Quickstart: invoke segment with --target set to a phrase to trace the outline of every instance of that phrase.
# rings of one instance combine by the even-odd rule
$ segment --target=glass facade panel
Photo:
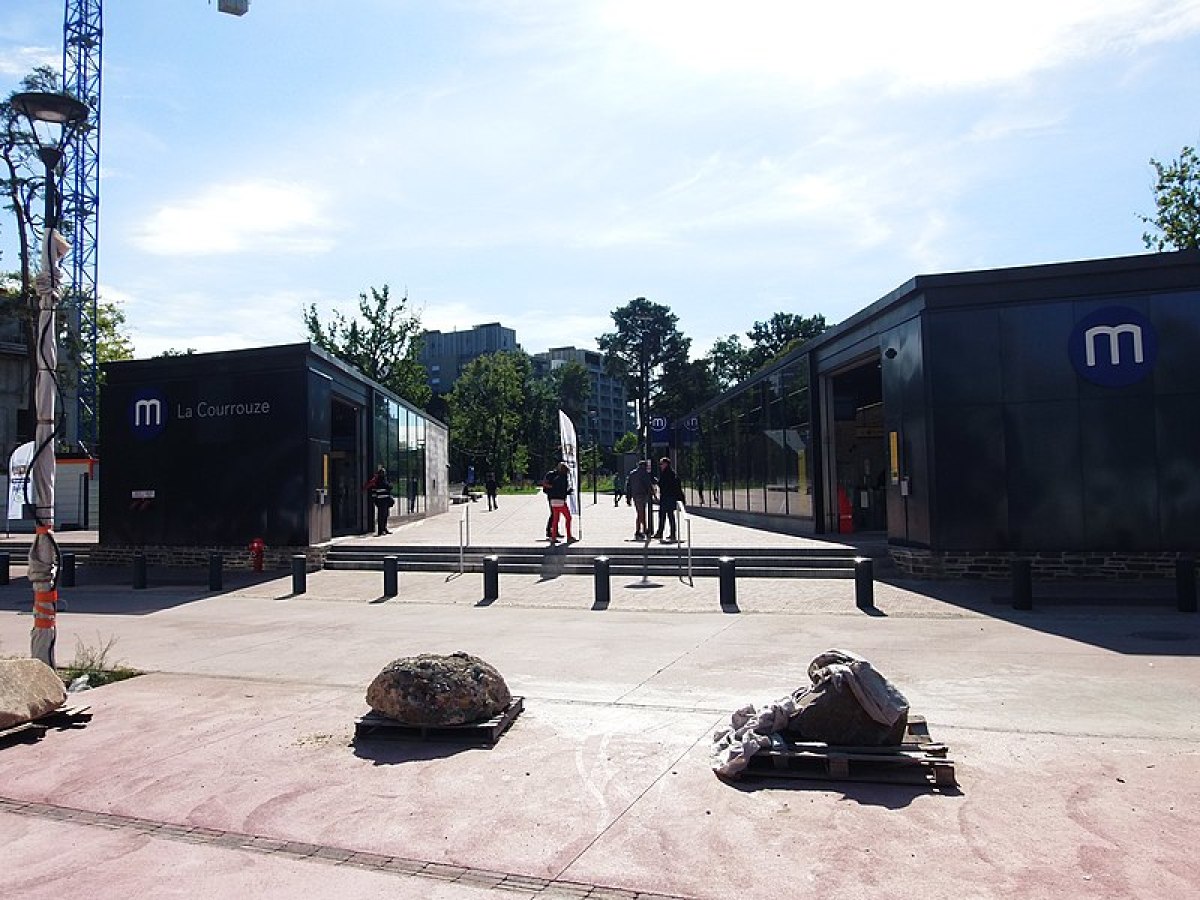
[[[705,505],[733,510],[811,519],[813,482],[807,358],[802,358],[764,377],[744,384],[739,390],[699,414],[699,436],[693,447],[678,447],[681,469],[704,474]],[[693,503],[699,500],[693,478],[687,494]]]

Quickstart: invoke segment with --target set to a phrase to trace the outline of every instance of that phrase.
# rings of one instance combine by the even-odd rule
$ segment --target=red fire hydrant
[[[261,537],[257,537],[252,540],[248,546],[253,570],[257,572],[263,572],[265,544]]]

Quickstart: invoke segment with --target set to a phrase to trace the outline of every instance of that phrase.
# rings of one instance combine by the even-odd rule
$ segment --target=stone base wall
[[[1128,581],[1171,579],[1175,578],[1175,564],[1180,554],[1173,552],[1043,552],[1033,553],[946,551],[890,546],[889,553],[898,570],[907,576],[924,579],[1010,579],[1013,559],[1030,560],[1032,578],[1039,580],[1062,579]]]
[[[119,567],[131,566],[135,555],[144,554],[147,566],[177,568],[207,568],[211,553],[223,554],[223,569],[249,571],[253,568],[249,551],[243,547],[177,547],[96,545],[87,551],[87,565]],[[265,548],[263,564],[264,571],[290,572],[293,556],[302,555],[306,557],[306,572],[315,572],[323,568],[328,546],[298,547]]]

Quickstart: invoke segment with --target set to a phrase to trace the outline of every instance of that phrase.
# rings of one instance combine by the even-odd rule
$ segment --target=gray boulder
[[[425,654],[397,659],[386,666],[373,680],[366,693],[366,703],[378,713],[409,725],[459,725],[483,721],[493,718],[511,703],[511,694],[503,678],[495,668],[481,659],[461,651],[448,655]]]
[[[902,743],[907,727],[909,704],[904,695],[867,660],[848,651],[830,650],[815,657],[808,670],[812,686],[796,691],[792,696],[796,708],[783,732],[790,740],[806,742],[818,741],[837,746],[894,746]]]
[[[59,708],[66,702],[66,692],[63,682],[52,668],[40,660],[31,658],[0,659],[0,729],[15,727],[40,718]]]

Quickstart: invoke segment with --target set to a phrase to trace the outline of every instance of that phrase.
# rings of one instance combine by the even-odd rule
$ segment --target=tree
[[[529,358],[525,353],[503,351],[475,358],[466,365],[446,398],[453,449],[464,462],[482,462],[486,469],[494,471],[502,478],[510,478],[515,474],[524,473],[527,462],[527,448],[519,439],[522,434],[524,402],[532,368]]]
[[[559,407],[575,422],[580,423],[587,412],[588,402],[591,395],[591,377],[586,367],[580,362],[571,360],[553,369],[550,374],[551,389],[558,400]]]
[[[33,396],[37,370],[35,329],[37,320],[38,298],[33,286],[35,240],[39,238],[41,219],[36,210],[34,200],[44,189],[44,167],[36,153],[36,141],[28,128],[24,117],[13,104],[11,95],[0,104],[0,161],[3,165],[0,182],[6,200],[5,207],[13,214],[18,248],[18,269],[15,292],[10,290],[3,314],[15,317],[19,322],[28,351],[27,408],[32,411],[35,405]],[[38,67],[22,79],[18,92],[57,92],[59,88],[58,75],[51,67]]]
[[[370,287],[370,297],[364,293],[359,295],[358,316],[348,320],[342,313],[334,311],[328,324],[322,324],[314,303],[303,311],[304,322],[313,343],[416,406],[424,407],[433,393],[427,383],[425,369],[419,359],[421,348],[421,326],[419,314],[406,312],[408,301],[407,294],[394,303],[386,283],[380,290]]]
[[[654,411],[664,416],[678,427],[686,414],[717,396],[721,388],[712,372],[710,362],[703,358],[695,360],[673,361],[665,366],[660,382],[661,393]]]
[[[605,367],[609,374],[622,379],[629,394],[635,397],[639,413],[641,449],[644,456],[649,449],[649,415],[661,390],[659,375],[664,366],[672,362],[687,361],[691,340],[682,335],[677,328],[678,319],[667,306],[656,304],[640,297],[611,312],[617,330],[601,335],[597,340],[599,348],[605,355]]]
[[[742,345],[740,338],[735,333],[714,342],[707,357],[711,372],[721,391],[725,390],[746,379],[752,372],[748,349]]]
[[[756,322],[747,333],[752,345],[749,350],[751,374],[806,341],[819,335],[827,329],[823,314],[806,317],[790,313],[777,312],[766,322]]]
[[[1200,248],[1200,160],[1194,147],[1184,146],[1178,159],[1166,164],[1154,159],[1149,160],[1157,175],[1154,191],[1156,214],[1152,217],[1138,216],[1144,223],[1151,226],[1157,233],[1149,231],[1143,234],[1143,242],[1147,249],[1159,251]]]
[[[133,359],[134,355],[134,348],[129,335],[125,330],[126,316],[119,302],[102,300],[97,303],[97,317],[96,324],[97,334],[96,358],[99,363]]]

